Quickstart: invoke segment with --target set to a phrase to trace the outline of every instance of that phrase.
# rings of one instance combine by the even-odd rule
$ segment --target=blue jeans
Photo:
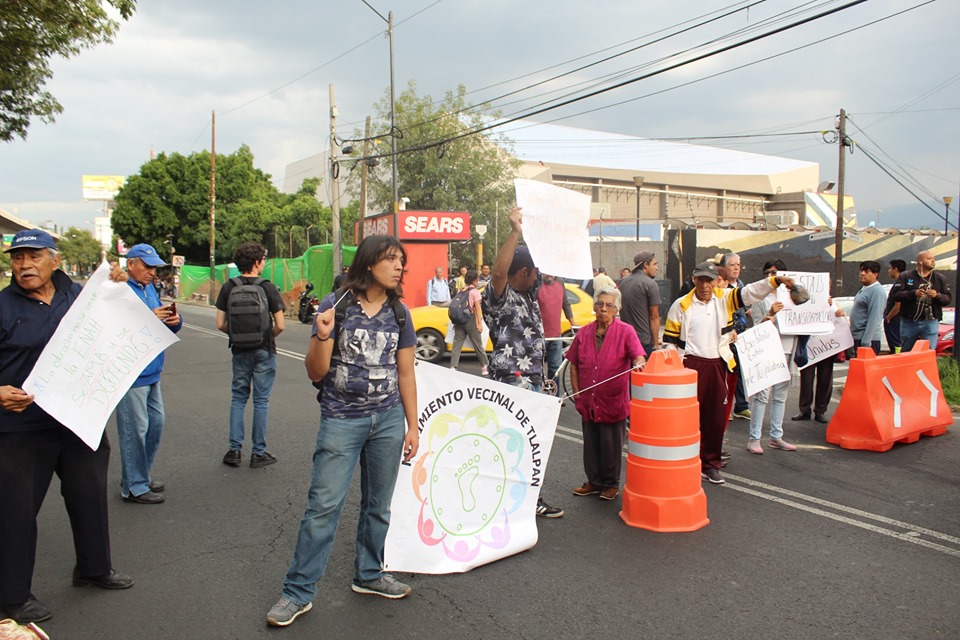
[[[267,428],[269,400],[276,374],[276,356],[265,349],[258,349],[233,354],[232,364],[233,368],[232,395],[229,424],[229,449],[234,450],[241,450],[244,438],[244,417],[247,401],[251,394],[251,382],[253,393],[253,420],[251,437],[253,455],[259,455],[264,453],[266,446],[265,440]]]
[[[316,593],[316,583],[323,575],[332,547],[338,523],[354,471],[359,460],[361,471],[361,504],[356,538],[355,581],[363,583],[382,577],[384,546],[390,519],[390,506],[402,455],[405,419],[402,404],[392,408],[366,418],[321,418],[306,511],[301,521],[298,538],[292,562],[283,582],[282,595],[301,605],[312,601]]]
[[[546,344],[545,363],[547,367],[546,379],[553,379],[562,364],[563,356],[563,342],[558,339],[554,340],[546,340]]]
[[[901,318],[900,328],[901,346],[901,352],[908,352],[912,350],[915,342],[919,339],[929,340],[929,345],[931,350],[935,350],[938,339],[939,324],[936,319],[915,321]]]
[[[769,434],[771,439],[780,439],[783,435],[782,425],[785,412],[785,404],[788,395],[790,380],[775,384],[771,387],[758,392],[750,397],[749,406],[751,414],[748,436],[750,440],[759,440],[761,436],[762,426],[767,405],[769,404],[771,410]]]
[[[158,449],[164,426],[165,418],[161,391],[159,382],[152,385],[132,388],[122,397],[116,408],[116,415],[119,447],[121,455],[121,493],[124,497],[142,495],[150,490],[151,475],[150,471]]]

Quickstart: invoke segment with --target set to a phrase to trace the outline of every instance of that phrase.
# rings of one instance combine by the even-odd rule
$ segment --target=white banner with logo
[[[178,339],[154,314],[125,282],[109,281],[110,266],[104,262],[93,275],[60,323],[24,384],[22,389],[35,396],[35,402],[51,416],[72,431],[92,449],[97,449],[107,422],[116,405],[140,374],[153,359]]]
[[[741,375],[745,388],[745,394],[749,397],[780,382],[789,381],[790,375],[779,332],[774,323],[769,321],[760,323],[738,335],[735,342],[740,363]]]
[[[420,443],[418,455],[408,464],[401,465],[391,507],[391,521],[385,546],[385,568],[389,571],[438,574],[463,572],[532,548],[538,539],[535,508],[543,482],[561,405],[559,399],[420,361],[416,365]]]
[[[848,318],[844,316],[839,317],[833,316],[834,331],[830,334],[811,336],[807,345],[807,352],[808,362],[799,369],[803,369],[835,355],[853,346],[854,342],[849,326]]]
[[[536,265],[542,273],[581,280],[593,277],[592,264],[589,244],[590,196],[572,190],[533,180],[517,179],[515,185],[517,206],[522,207],[523,225],[523,238],[528,247]]]
[[[802,285],[810,295],[809,300],[801,305],[794,304],[790,297],[790,292],[782,284],[777,290],[777,301],[784,303],[784,308],[776,314],[780,332],[786,335],[820,335],[833,333],[833,312],[829,303],[830,293],[830,273],[799,272],[781,271],[776,275],[793,278],[796,283]]]

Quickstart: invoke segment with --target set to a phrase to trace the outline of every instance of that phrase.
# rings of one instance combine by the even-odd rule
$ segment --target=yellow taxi
[[[452,326],[449,321],[448,309],[443,307],[429,306],[411,308],[410,312],[417,338],[415,353],[417,358],[433,363],[439,362],[452,348]],[[566,297],[571,306],[575,326],[583,326],[593,321],[595,317],[592,298],[580,289],[577,285],[566,283]],[[563,315],[561,321],[561,330],[564,334],[570,330],[571,324]],[[473,353],[471,341],[466,339],[461,353]],[[488,353],[492,351],[492,343],[487,339],[485,348]]]

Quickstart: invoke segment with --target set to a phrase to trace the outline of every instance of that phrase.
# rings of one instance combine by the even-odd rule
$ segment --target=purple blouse
[[[574,397],[576,409],[585,420],[601,423],[614,423],[626,419],[629,414],[630,388],[630,375],[625,374],[608,381],[608,379],[631,368],[636,357],[646,355],[633,327],[616,318],[609,325],[599,352],[596,345],[597,321],[585,326],[578,332],[565,356],[578,370],[579,386],[581,390],[590,387],[603,380],[607,381]]]

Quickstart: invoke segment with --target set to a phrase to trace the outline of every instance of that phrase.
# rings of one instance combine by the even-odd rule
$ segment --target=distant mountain
[[[943,231],[944,225],[943,218],[922,205],[918,203],[912,204],[891,206],[882,208],[879,217],[879,222],[876,226],[883,228],[893,227],[901,229],[919,229],[926,228]],[[873,211],[857,209],[858,226],[868,226],[877,220],[878,214]],[[956,207],[951,204],[951,231],[957,223],[956,216]],[[940,212],[945,208],[940,203]]]

